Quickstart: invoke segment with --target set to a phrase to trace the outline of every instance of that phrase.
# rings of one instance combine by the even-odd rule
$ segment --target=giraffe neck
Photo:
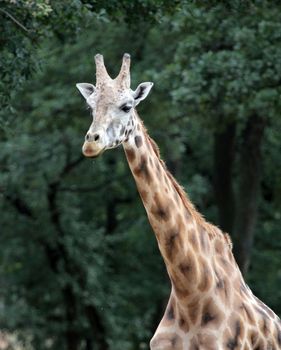
[[[166,168],[164,162],[160,159],[158,149],[154,141],[150,138],[137,115],[134,114],[134,127],[127,141],[123,144],[128,162],[148,216],[151,225],[155,233],[161,253],[163,257],[175,292],[180,299],[195,294],[204,293],[214,286],[217,282],[212,260],[213,254],[217,249],[227,259],[233,259],[226,239],[219,229],[207,223],[196,210],[184,192]]]
[[[186,195],[168,171],[159,156],[158,148],[148,135],[141,122],[135,113],[133,122],[130,121],[131,130],[127,140],[123,144],[129,165],[135,180],[150,222],[154,231],[172,283],[172,292],[164,315],[150,343],[150,348],[154,350],[165,349],[220,349],[225,348],[234,349],[249,349],[254,347],[265,348],[265,337],[269,339],[267,344],[273,349],[274,334],[279,334],[277,316],[257,299],[253,295],[245,283],[231,252],[230,241],[219,229],[206,222],[195,209]],[[276,340],[281,344],[281,340],[275,335]]]

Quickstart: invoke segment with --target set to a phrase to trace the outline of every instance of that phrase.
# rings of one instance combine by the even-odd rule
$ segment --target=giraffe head
[[[145,99],[153,85],[151,82],[145,82],[140,84],[135,91],[130,89],[130,54],[124,54],[121,69],[119,74],[115,79],[111,79],[106,70],[102,55],[98,54],[95,56],[96,70],[96,86],[88,83],[81,83],[75,84],[85,99],[88,106],[90,108],[93,120],[87,133],[85,139],[82,149],[83,154],[88,157],[96,157],[108,149],[115,148],[127,140],[133,132],[135,126],[134,115],[134,108],[138,105],[141,100]]]

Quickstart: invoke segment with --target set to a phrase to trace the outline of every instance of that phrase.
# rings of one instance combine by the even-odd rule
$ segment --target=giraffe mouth
[[[100,156],[100,155],[104,153],[105,149],[106,148],[103,148],[97,151],[95,151],[92,147],[88,146],[83,146],[82,151],[83,155],[88,158],[96,158]]]
[[[105,150],[104,148],[103,150],[102,150],[96,154],[95,155],[87,156],[89,158],[93,159],[97,158],[103,154]]]

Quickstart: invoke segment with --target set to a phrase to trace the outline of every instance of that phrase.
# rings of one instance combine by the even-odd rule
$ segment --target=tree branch
[[[35,219],[34,215],[33,215],[32,211],[29,207],[20,197],[16,196],[12,196],[9,194],[7,194],[3,193],[4,198],[12,205],[13,205],[18,212],[23,215],[29,218],[34,219]]]
[[[266,120],[256,115],[252,115],[247,121],[245,128],[242,135],[243,141],[241,148],[240,166],[239,169],[240,175],[238,187],[238,191],[236,213],[236,217],[234,229],[234,254],[238,264],[243,274],[246,274],[249,266],[255,231],[257,221],[259,197],[260,195],[260,183],[262,168],[262,145],[264,132],[266,124]]]
[[[23,30],[29,34],[30,34],[30,30],[29,30],[22,24],[13,16],[8,12],[7,11],[0,8],[0,12],[4,13],[7,17],[8,17],[15,23]]]

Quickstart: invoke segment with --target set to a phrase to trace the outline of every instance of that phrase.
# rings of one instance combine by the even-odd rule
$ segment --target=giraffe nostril
[[[98,134],[95,134],[94,137],[94,141],[98,141],[100,137]]]
[[[93,134],[89,133],[87,133],[85,137],[85,139],[87,142],[98,141],[100,139],[100,135],[97,133]]]

